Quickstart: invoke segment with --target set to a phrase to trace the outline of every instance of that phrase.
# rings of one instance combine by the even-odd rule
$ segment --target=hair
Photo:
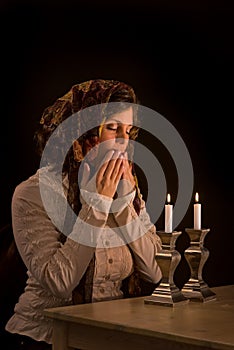
[[[113,95],[111,95],[109,102],[119,102],[116,104],[108,104],[106,114],[107,119],[112,115],[118,112],[124,111],[125,110],[129,108],[129,103],[134,104],[132,105],[133,111],[133,124],[134,124],[130,131],[130,139],[135,140],[138,135],[139,127],[136,126],[138,120],[137,115],[137,104],[139,104],[139,101],[138,101],[136,96],[133,97],[129,92],[129,90],[125,89],[124,89],[116,91]]]

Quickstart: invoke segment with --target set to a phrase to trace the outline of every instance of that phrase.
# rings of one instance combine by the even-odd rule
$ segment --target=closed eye
[[[106,124],[106,129],[109,130],[116,132],[117,132],[119,127],[118,125],[110,124]],[[132,128],[132,126],[130,126],[130,128],[126,130],[126,134],[129,135]]]
[[[106,127],[108,130],[117,131],[117,128],[107,125]]]
[[[126,132],[129,136],[132,128],[132,127],[130,129],[126,131]]]

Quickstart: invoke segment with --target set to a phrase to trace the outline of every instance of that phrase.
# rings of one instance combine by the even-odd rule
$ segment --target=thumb
[[[89,180],[90,172],[90,168],[88,163],[84,163],[82,176],[80,184],[80,188],[84,188],[87,184]]]

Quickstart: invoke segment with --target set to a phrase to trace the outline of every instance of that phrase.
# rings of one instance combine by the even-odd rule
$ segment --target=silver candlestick
[[[159,304],[165,306],[173,306],[179,303],[187,303],[189,300],[184,296],[179,288],[175,285],[174,280],[174,273],[180,261],[181,257],[180,253],[175,249],[175,244],[177,239],[180,235],[182,231],[173,231],[172,233],[168,233],[164,231],[157,231],[157,233],[160,237],[162,242],[162,248],[156,255],[156,259],[162,273],[162,278],[160,284],[155,289],[151,296],[146,297],[143,301],[147,304]]]
[[[216,295],[210,290],[208,286],[204,281],[202,275],[203,268],[207,260],[209,255],[209,251],[204,246],[204,240],[206,235],[211,229],[191,229],[187,228],[186,231],[190,239],[190,244],[189,248],[185,250],[184,254],[190,268],[191,276],[187,283],[185,283],[182,289],[183,294],[192,301],[200,301],[204,302],[216,299]]]

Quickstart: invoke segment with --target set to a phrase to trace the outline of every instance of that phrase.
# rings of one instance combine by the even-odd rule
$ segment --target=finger
[[[105,157],[104,161],[102,163],[103,165],[101,166],[99,171],[98,174],[99,177],[105,177],[103,176],[110,178],[112,174],[114,168],[117,160],[119,160],[119,158],[120,152],[111,150],[113,151],[109,152],[108,153]]]
[[[116,183],[116,187],[118,185],[121,178],[124,172],[124,167],[122,159],[119,165],[118,170],[117,172],[116,170],[114,181]]]
[[[106,167],[104,174],[105,177],[114,180],[117,174],[118,174],[119,170],[120,167],[123,162],[123,160],[121,156],[119,151],[116,151],[113,155],[112,159],[109,161]]]
[[[121,172],[121,177],[124,171],[124,167],[123,160],[122,156],[119,156],[121,157],[112,162],[114,164],[110,164],[106,172],[108,177],[108,172],[109,170],[109,175],[111,180],[116,181],[114,182],[118,181],[119,175]]]
[[[112,153],[112,158],[102,166],[100,170],[97,174],[97,178],[96,179],[97,187],[101,182],[104,186],[104,183],[109,183],[110,186],[111,182],[114,186],[117,186],[115,181],[118,181],[119,175],[120,167],[123,161],[120,157],[119,158],[120,152],[116,151]],[[121,176],[123,172],[123,170],[121,170]]]
[[[129,156],[127,152],[125,152],[124,154],[124,158],[126,161],[126,163],[129,167],[131,171],[132,169],[132,163],[130,159],[129,160]]]
[[[124,172],[124,176],[125,175],[130,172],[131,172],[131,167],[128,159],[128,155],[126,151],[123,155]]]
[[[105,155],[103,160],[100,165],[98,170],[98,174],[100,174],[100,176],[103,176],[110,160],[111,160],[115,152],[116,151],[112,150],[108,152]]]
[[[83,167],[83,171],[82,178],[80,184],[81,188],[84,188],[87,184],[89,180],[90,174],[90,169],[89,164],[85,162]]]

